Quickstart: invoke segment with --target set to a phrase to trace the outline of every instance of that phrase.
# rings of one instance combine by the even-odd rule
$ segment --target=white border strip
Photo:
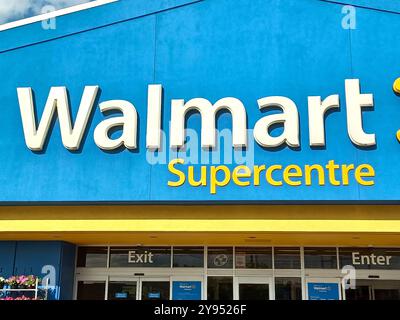
[[[97,0],[77,5],[58,10],[48,13],[39,15],[32,17],[19,20],[0,25],[0,32],[3,31],[14,28],[29,24],[35,23],[41,21],[46,20],[60,16],[72,13],[79,11],[84,10],[111,3],[119,1],[120,0]]]

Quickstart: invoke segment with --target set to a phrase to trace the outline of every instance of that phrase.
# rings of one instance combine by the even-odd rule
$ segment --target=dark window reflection
[[[346,289],[346,300],[400,300],[400,281],[392,280],[356,280],[356,288],[352,288]]]
[[[170,282],[168,281],[145,281],[143,282],[142,283],[142,300],[169,300],[170,298]]]
[[[280,248],[275,248],[274,251],[274,258],[275,268],[278,269],[300,269],[301,267],[300,256],[300,248],[282,247]]]
[[[233,300],[233,278],[231,277],[208,277],[207,286],[207,299],[210,300]]]
[[[301,300],[302,298],[301,287],[301,278],[293,278],[287,277],[289,278],[275,278],[275,299],[278,300]]]
[[[78,250],[77,263],[77,267],[99,267],[103,268],[107,267],[107,256],[108,248],[106,247],[79,247]]]
[[[305,264],[305,268],[333,269],[337,269],[337,255],[336,248],[320,248],[317,247],[313,248],[305,248],[304,251]]]
[[[396,301],[400,300],[400,290],[398,289],[375,289],[374,292],[375,300],[390,301]]]
[[[200,268],[204,267],[204,247],[173,247],[173,267],[191,267],[195,268],[196,267]]]
[[[207,262],[208,268],[212,268],[229,269],[233,268],[233,248],[231,247],[211,247],[213,248],[208,248],[208,259],[207,257],[208,263]]]
[[[105,280],[104,282],[98,281],[99,282],[93,281],[79,281],[78,283],[77,294],[77,300],[104,300],[105,298]]]
[[[372,300],[371,296],[370,287],[368,286],[358,286],[354,289],[346,289],[346,300],[357,300],[355,301],[362,300]]]
[[[237,247],[235,250],[235,260],[236,268],[241,269],[245,268],[254,269],[272,269],[272,248],[267,248],[257,247],[251,248]]]
[[[117,281],[110,281],[108,287],[108,300],[136,300],[136,298],[137,282],[135,281],[127,282]]]
[[[265,300],[269,300],[269,284],[246,284],[242,283],[240,284],[239,285],[239,300],[252,300],[256,301]]]

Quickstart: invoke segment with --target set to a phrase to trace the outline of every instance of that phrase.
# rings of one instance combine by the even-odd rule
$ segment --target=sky
[[[1,24],[33,16],[43,13],[49,12],[49,7],[45,6],[53,6],[56,10],[59,9],[91,1],[93,0],[0,0],[0,24]],[[48,10],[44,12],[42,11],[44,8]]]

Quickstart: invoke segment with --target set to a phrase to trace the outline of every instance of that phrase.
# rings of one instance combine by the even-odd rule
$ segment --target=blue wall
[[[0,275],[5,278],[9,278],[8,277],[13,275],[14,273],[15,256],[16,246],[16,242],[14,241],[10,241],[4,242],[0,242]]]
[[[34,275],[42,278],[47,275],[48,271],[42,273],[43,266],[54,266],[55,270],[55,288],[49,291],[49,299],[73,299],[73,290],[75,266],[75,245],[63,242],[25,241],[0,241],[0,276],[6,278],[15,275]]]
[[[400,126],[400,99],[392,93],[392,83],[400,74],[399,60],[400,52],[400,5],[392,1],[340,1],[357,5],[357,26],[355,30],[342,29],[342,4],[331,1],[307,0],[235,0],[173,1],[124,0],[112,4],[57,18],[57,30],[42,30],[40,22],[0,33],[0,100],[2,106],[0,144],[0,202],[108,202],[231,201],[341,201],[388,201],[397,202],[400,197],[400,181],[397,165],[400,161],[400,147],[395,135]],[[246,106],[249,129],[264,115],[258,109],[256,99],[272,95],[282,95],[292,98],[299,108],[301,123],[301,149],[266,150],[255,145],[255,164],[324,164],[333,159],[339,163],[372,164],[376,171],[375,187],[361,187],[353,181],[350,186],[272,187],[265,184],[259,187],[240,188],[232,184],[211,196],[208,187],[194,189],[186,185],[179,188],[167,187],[167,181],[175,177],[168,172],[166,165],[150,165],[146,160],[146,131],[147,84],[162,84],[164,88],[164,110],[163,127],[168,132],[171,99],[203,97],[213,102],[228,95],[241,99]],[[68,86],[74,115],[76,113],[84,85],[101,85],[100,101],[122,98],[133,103],[138,111],[140,126],[138,150],[134,152],[104,153],[93,142],[93,129],[104,117],[97,108],[81,152],[71,153],[62,146],[58,122],[54,128],[47,149],[41,154],[32,153],[25,145],[16,92],[16,87],[27,86],[34,88],[38,114],[42,112],[50,86]],[[348,78],[360,78],[363,93],[373,93],[375,97],[375,110],[364,113],[364,131],[377,134],[377,147],[371,150],[354,147],[347,134],[344,94],[344,81]],[[318,95],[324,97],[337,93],[341,96],[341,111],[329,115],[326,124],[327,148],[313,151],[308,145],[307,96]],[[218,129],[232,127],[229,114],[222,114],[218,119]],[[200,115],[194,114],[188,119],[188,126],[200,131]]]

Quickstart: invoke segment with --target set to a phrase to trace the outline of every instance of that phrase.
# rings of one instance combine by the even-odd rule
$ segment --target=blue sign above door
[[[200,281],[173,281],[173,289],[172,287],[173,292],[172,294],[173,296],[173,300],[201,300],[201,287],[202,285]]]
[[[308,300],[339,300],[340,298],[339,291],[339,287],[338,283],[308,283]]]

